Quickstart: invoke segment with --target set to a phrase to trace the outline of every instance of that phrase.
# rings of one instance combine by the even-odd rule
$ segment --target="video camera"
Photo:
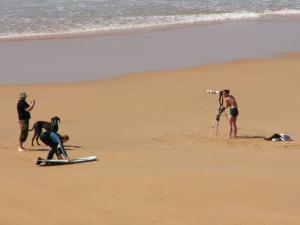
[[[207,93],[210,94],[219,94],[221,97],[223,94],[223,90],[215,90],[207,89]]]

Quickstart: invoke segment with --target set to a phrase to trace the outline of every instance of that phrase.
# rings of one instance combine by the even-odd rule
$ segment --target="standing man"
[[[226,108],[230,108],[230,115],[228,120],[229,122],[229,134],[228,138],[236,138],[237,136],[237,126],[236,124],[238,113],[239,115],[237,103],[235,99],[231,94],[230,96],[230,90],[223,90],[223,96],[225,103]]]
[[[17,104],[17,108],[18,114],[19,123],[21,130],[20,136],[19,139],[19,146],[18,150],[21,151],[25,150],[23,144],[26,140],[28,136],[29,125],[29,121],[31,117],[30,115],[30,111],[34,108],[35,102],[36,101],[32,100],[29,105],[26,101],[27,94],[25,92],[21,92],[19,96],[19,100]]]

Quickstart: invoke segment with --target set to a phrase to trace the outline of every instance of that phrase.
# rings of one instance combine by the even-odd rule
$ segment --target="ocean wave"
[[[294,9],[285,9],[281,10],[273,10],[275,11],[269,10],[264,10],[266,11],[262,14],[266,16],[271,15],[272,17],[272,15],[276,16],[274,15],[283,16],[296,15],[300,15],[300,10]]]
[[[38,31],[15,32],[4,33],[0,34],[0,40],[21,39],[56,37],[70,36],[104,32],[105,33],[109,33],[134,30],[136,29],[159,28],[177,25],[187,25],[209,23],[232,21],[255,20],[272,16],[300,16],[300,10],[292,9],[284,9],[282,10],[267,10],[260,12],[249,12],[245,11],[239,12],[212,14],[203,14],[181,15],[155,16],[146,16],[124,17],[120,17],[107,23],[99,23],[91,21],[84,23],[79,23],[71,25],[60,27],[56,30],[52,27],[51,31],[46,30]]]

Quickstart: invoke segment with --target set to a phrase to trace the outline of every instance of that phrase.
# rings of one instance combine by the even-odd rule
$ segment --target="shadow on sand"
[[[82,148],[81,146],[71,145],[64,145],[65,149],[68,151],[72,151],[77,149],[78,148]],[[47,147],[42,147],[40,148],[28,148],[25,150],[34,151],[49,151],[49,148]]]
[[[25,150],[34,151],[49,151],[49,149],[47,148],[28,148]]]
[[[236,137],[239,139],[265,139],[266,137],[265,136],[251,135],[243,135],[241,136]]]
[[[82,146],[72,145],[63,145],[67,148],[82,148]]]

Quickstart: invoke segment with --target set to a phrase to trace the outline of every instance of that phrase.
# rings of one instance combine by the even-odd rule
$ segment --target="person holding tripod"
[[[230,109],[229,118],[228,117],[229,125],[229,133],[228,138],[236,138],[237,136],[237,124],[236,126],[237,117],[239,113],[237,103],[235,99],[231,94],[230,96],[230,90],[223,90],[223,98],[225,103],[225,107]]]

